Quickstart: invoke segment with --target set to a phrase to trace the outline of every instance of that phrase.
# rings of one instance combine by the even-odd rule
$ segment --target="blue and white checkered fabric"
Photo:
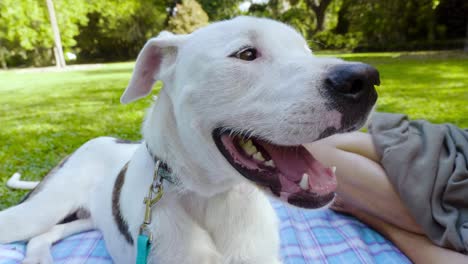
[[[354,218],[336,213],[330,210],[314,211],[309,211],[292,208],[276,201],[271,201],[281,221],[280,227],[281,241],[281,256],[285,264],[326,263],[335,264],[371,263],[400,264],[411,263],[393,244],[371,229]],[[69,264],[96,263],[96,264],[113,263],[106,250],[101,234],[97,231],[90,231],[71,236],[55,244],[52,248],[52,254],[54,258],[54,263]],[[0,246],[0,264],[19,264],[24,257],[25,251],[25,243],[14,243]]]
[[[406,256],[401,253],[394,245],[379,234],[364,224],[352,217],[336,213],[330,210],[315,211],[292,208],[276,201],[271,201],[281,221],[280,225],[281,245],[281,256],[285,264],[326,263],[332,264],[375,263],[398,264],[411,263]]]

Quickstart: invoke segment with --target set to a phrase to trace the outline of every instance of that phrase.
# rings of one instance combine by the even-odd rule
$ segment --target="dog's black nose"
[[[330,94],[344,98],[358,101],[363,98],[367,98],[369,93],[375,92],[374,85],[380,85],[379,72],[372,66],[362,63],[348,63],[332,66],[328,72],[325,80],[326,88]]]

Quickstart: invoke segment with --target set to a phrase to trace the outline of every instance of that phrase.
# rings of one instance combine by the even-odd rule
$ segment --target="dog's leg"
[[[106,169],[111,161],[104,158],[102,153],[109,149],[106,145],[115,145],[112,139],[102,138],[98,138],[87,142],[71,155],[63,160],[43,178],[41,182],[26,200],[20,204],[0,212],[0,243],[7,243],[17,241],[26,240],[50,230],[54,226],[69,215],[80,209],[84,209],[88,210],[88,200],[94,186],[99,178],[95,175],[105,175]]]
[[[89,219],[81,219],[75,221],[63,224],[56,225],[49,231],[38,236],[33,238],[28,242],[26,252],[26,257],[23,261],[23,264],[49,264],[54,263],[50,252],[50,248],[52,244],[70,235],[84,231],[89,230],[94,228],[93,222]]]
[[[70,191],[50,188],[46,185],[43,190],[24,202],[20,204],[0,212],[0,243],[8,243],[18,241],[26,240],[45,232],[65,218],[68,215],[73,212],[79,207],[77,195]]]
[[[205,220],[208,228],[218,249],[223,255],[224,259],[223,263],[236,264],[234,263],[253,264],[272,264],[281,263],[279,256],[279,238],[278,219],[266,196],[255,187],[248,185],[241,184],[227,192],[219,195],[209,200],[206,212]]]
[[[153,259],[150,259],[150,263],[193,264],[191,263],[215,264],[219,264],[223,263],[221,254],[217,250],[209,233],[201,227],[198,224],[177,202],[173,202],[165,208],[157,208],[155,218],[157,222],[155,237],[155,242]]]

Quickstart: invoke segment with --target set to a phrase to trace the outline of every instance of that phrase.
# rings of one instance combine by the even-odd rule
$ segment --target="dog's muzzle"
[[[327,107],[331,110],[336,110],[343,114],[341,125],[343,132],[357,129],[362,126],[366,119],[368,114],[374,105],[377,99],[377,93],[374,86],[380,84],[379,72],[372,66],[362,63],[345,63],[335,65],[329,68],[325,76],[324,83],[321,93],[328,99]]]

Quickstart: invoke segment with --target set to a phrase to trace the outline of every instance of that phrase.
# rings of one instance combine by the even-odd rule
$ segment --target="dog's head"
[[[185,171],[193,175],[183,179],[189,189],[202,194],[213,194],[230,186],[241,179],[248,179],[270,193],[293,205],[309,208],[318,208],[327,204],[333,199],[336,179],[332,169],[323,166],[301,145],[333,134],[355,130],[363,125],[377,98],[374,86],[380,84],[377,70],[367,64],[347,62],[338,59],[318,58],[313,55],[302,36],[289,26],[271,20],[247,17],[240,17],[232,20],[214,23],[191,34],[181,36],[164,33],[148,41],[138,57],[132,79],[120,101],[126,103],[148,94],[156,80],[162,80],[165,86],[162,97],[165,107],[171,107],[164,118],[172,118],[175,124],[174,128],[166,138],[177,138],[178,153],[171,156],[184,155]],[[146,131],[145,136],[152,132]]]

